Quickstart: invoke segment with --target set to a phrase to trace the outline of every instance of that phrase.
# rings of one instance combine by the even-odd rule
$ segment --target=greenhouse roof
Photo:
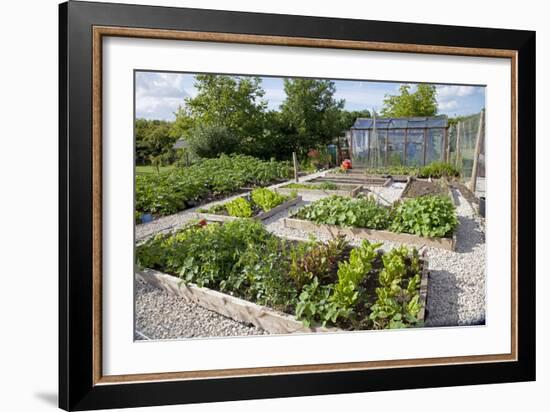
[[[437,116],[433,117],[412,117],[390,118],[357,118],[351,129],[373,129],[375,125],[377,129],[401,129],[448,128],[448,120],[446,116]]]

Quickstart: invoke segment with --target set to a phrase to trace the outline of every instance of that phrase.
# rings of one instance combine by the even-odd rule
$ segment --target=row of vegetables
[[[294,218],[308,220],[320,224],[326,224],[380,230],[389,230],[399,233],[407,233],[427,237],[450,237],[458,224],[456,209],[452,200],[447,195],[438,195],[436,196],[424,196],[402,200],[389,207],[378,204],[372,197],[361,196],[356,198],[337,196],[330,196],[314,202],[301,208],[293,214]]]
[[[201,160],[201,162],[188,167],[177,168],[170,172],[145,175],[137,175],[135,181],[135,198],[136,218],[144,214],[150,214],[154,216],[162,216],[172,214],[185,209],[195,204],[214,200],[220,197],[236,193],[244,187],[257,187],[266,186],[289,178],[292,174],[293,170],[289,162],[265,161],[249,156],[241,155],[223,155],[218,158]]]
[[[267,212],[289,200],[293,199],[297,197],[297,193],[293,193],[289,195],[283,195],[274,191],[264,188],[259,188],[251,191],[249,195],[239,197],[227,202],[215,205],[209,208],[203,208],[198,210],[199,213],[204,213],[225,215],[242,218],[248,218],[256,216],[263,212]]]
[[[269,232],[261,223],[251,219],[239,219],[221,224],[202,221],[171,234],[160,234],[136,246],[139,266],[155,269],[179,277],[184,282],[204,286],[294,315],[306,325],[335,326],[344,329],[377,329],[410,327],[419,325],[418,314],[422,308],[419,292],[422,263],[417,250],[404,247],[395,248],[385,253],[379,250],[381,244],[364,241],[357,247],[352,247],[342,236],[325,243],[315,241],[299,242],[282,239]]]

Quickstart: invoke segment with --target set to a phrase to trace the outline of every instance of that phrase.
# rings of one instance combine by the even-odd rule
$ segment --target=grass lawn
[[[155,174],[157,173],[157,169],[153,166],[136,166],[136,174],[139,175],[144,175]],[[160,173],[163,173],[168,172],[174,169],[174,168],[173,164],[169,166],[161,166],[160,169]]]

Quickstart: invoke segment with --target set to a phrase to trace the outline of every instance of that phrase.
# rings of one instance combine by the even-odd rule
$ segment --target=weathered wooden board
[[[336,190],[309,189],[305,188],[292,189],[284,186],[279,187],[272,189],[277,192],[283,194],[290,194],[294,191],[301,195],[316,195],[320,196],[324,195],[328,196],[332,195],[356,197],[358,193],[362,190],[362,185],[348,185],[354,187],[349,190],[338,189]]]
[[[316,231],[327,234],[334,237],[341,235],[359,239],[366,239],[378,241],[388,241],[411,244],[417,246],[424,246],[438,248],[453,251],[456,243],[456,237],[448,238],[433,238],[423,237],[415,235],[402,233],[396,233],[384,230],[377,230],[361,228],[345,227],[336,225],[318,224],[305,220],[290,218],[284,218],[283,223],[285,227],[308,231]]]
[[[425,321],[428,289],[429,272],[428,267],[428,263],[425,259],[422,268],[421,280],[419,293],[420,297],[419,302],[420,300],[421,309],[417,315],[417,319],[422,322]]]
[[[359,184],[373,186],[385,186],[388,182],[388,177],[383,177],[373,176],[362,174],[347,174],[329,173],[317,179],[324,181],[328,181],[336,183],[342,183]]]
[[[258,215],[251,217],[254,219],[265,220],[284,210],[285,210],[303,201],[301,195],[296,197],[285,202],[266,212],[261,211]],[[198,212],[194,214],[196,218],[200,219],[204,219],[208,221],[215,222],[223,222],[232,221],[240,218],[234,216],[213,214],[213,213]]]
[[[319,332],[336,332],[342,330],[335,328],[311,327],[305,327],[302,322],[298,320],[293,316],[226,294],[206,288],[190,284],[185,285],[176,277],[150,269],[136,270],[136,277],[141,280],[202,307],[237,321],[248,324],[252,324],[269,332],[275,334]]]

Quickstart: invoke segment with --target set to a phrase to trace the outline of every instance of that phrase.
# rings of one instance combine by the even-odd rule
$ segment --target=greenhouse
[[[348,142],[354,167],[374,167],[403,165],[410,166],[422,166],[437,160],[445,161],[449,158],[448,121],[447,116],[437,116],[433,117],[381,118],[357,118],[351,129],[347,134]]]

